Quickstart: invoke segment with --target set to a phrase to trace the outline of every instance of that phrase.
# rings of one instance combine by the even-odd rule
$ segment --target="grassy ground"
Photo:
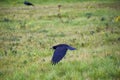
[[[54,0],[48,0],[48,3],[40,3],[40,1],[36,0],[35,3],[35,6],[26,6],[22,4],[22,0],[17,2],[13,0],[13,2],[6,0],[1,2],[0,11],[0,80],[120,80],[120,5],[120,1],[114,1],[110,0],[104,1],[85,1],[81,0],[81,2],[76,0],[75,1],[71,0],[71,2],[67,3],[70,0],[62,1],[60,3],[56,2],[49,2]],[[53,52],[50,48],[55,45],[60,43],[66,43],[78,49],[74,51],[68,51],[66,56],[61,62],[54,66],[50,62]],[[60,13],[58,8],[58,4],[61,4],[61,8]],[[30,1],[34,3],[34,1]]]

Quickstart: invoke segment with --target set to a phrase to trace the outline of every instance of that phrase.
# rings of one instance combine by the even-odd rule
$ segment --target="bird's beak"
[[[49,48],[52,49],[54,48]]]

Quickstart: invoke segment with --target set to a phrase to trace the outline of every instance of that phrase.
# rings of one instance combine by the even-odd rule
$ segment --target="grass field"
[[[23,4],[23,0],[4,0],[0,2],[0,80],[120,80],[120,1],[114,0],[106,0],[102,1],[98,0],[91,1],[87,0],[63,0],[59,1],[49,0],[28,0],[36,6],[27,6]],[[59,44],[62,43],[66,43],[78,49],[74,51],[68,51],[66,56],[61,62],[56,65],[51,65],[51,58],[54,51],[50,48],[55,45]],[[62,5],[59,11],[58,5]]]

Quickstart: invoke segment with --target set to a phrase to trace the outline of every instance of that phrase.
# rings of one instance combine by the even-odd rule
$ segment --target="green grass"
[[[59,1],[47,0],[47,2],[40,0],[29,0],[35,4],[35,7],[25,6],[22,0],[18,0],[18,2],[14,2],[14,0],[10,1],[9,0],[5,0],[0,3],[0,61],[0,80],[88,80],[120,80],[120,48],[119,50],[120,42],[120,12],[119,1],[115,0],[110,0],[102,1],[96,0],[92,1],[84,0],[86,1],[80,0],[71,0],[69,3],[69,0],[64,0]],[[54,51],[50,49],[53,45],[59,44],[60,43],[66,43],[78,49],[74,51],[68,51],[66,56],[61,62],[56,65],[52,65],[50,61]],[[60,13],[61,19],[58,16],[58,4],[62,5]]]

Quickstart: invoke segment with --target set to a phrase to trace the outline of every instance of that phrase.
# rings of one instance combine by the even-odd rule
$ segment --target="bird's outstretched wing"
[[[52,64],[56,64],[57,63],[65,56],[67,49],[66,47],[57,47],[55,50],[55,51],[53,55],[51,63],[52,61]]]

